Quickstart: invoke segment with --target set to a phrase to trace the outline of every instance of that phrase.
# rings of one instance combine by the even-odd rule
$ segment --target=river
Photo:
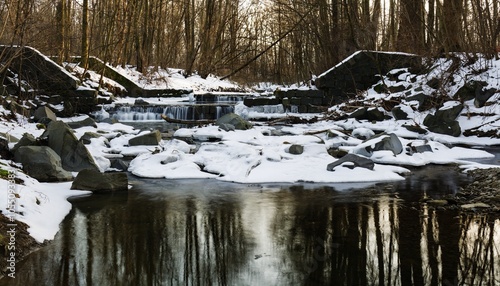
[[[133,187],[129,192],[106,195],[96,195],[72,199],[73,209],[63,222],[55,239],[46,246],[30,255],[18,265],[16,279],[3,278],[1,285],[360,285],[498,285],[500,281],[500,220],[484,215],[442,209],[425,204],[425,198],[437,198],[457,192],[460,186],[467,182],[468,178],[445,165],[413,169],[413,174],[404,181],[380,184],[290,185],[249,185],[228,183],[211,180],[154,180],[129,177]]]

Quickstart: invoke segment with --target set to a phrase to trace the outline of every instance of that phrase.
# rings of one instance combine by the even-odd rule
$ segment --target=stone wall
[[[192,90],[174,89],[145,89],[141,87],[131,80],[121,74],[112,67],[106,64],[101,60],[95,57],[91,57],[88,59],[89,69],[90,69],[102,74],[107,77],[117,82],[127,89],[126,96],[137,97],[176,97],[187,94],[192,93]],[[78,56],[74,59],[79,60]]]
[[[256,98],[249,98],[245,99],[244,104],[249,107],[263,105],[272,105],[283,104],[284,110],[290,110],[289,106],[296,106],[299,113],[313,113],[320,112],[326,108],[345,101],[349,98],[355,96],[358,92],[366,90],[379,81],[379,75],[385,75],[391,70],[396,68],[413,67],[418,67],[421,61],[421,57],[413,55],[400,53],[391,53],[371,51],[360,51],[355,53],[331,69],[325,72],[316,78],[314,82],[317,90],[288,90],[284,91],[278,90],[274,92],[275,97],[269,98],[262,97]]]
[[[323,90],[331,103],[336,104],[356,95],[359,91],[365,91],[380,80],[380,75],[385,75],[391,70],[396,68],[417,67],[421,62],[421,58],[415,55],[399,53],[394,53],[370,51],[360,51],[355,53],[331,69],[322,74],[315,79],[315,84],[317,88]]]
[[[14,46],[0,46],[0,64],[8,66],[10,73],[17,74],[20,79],[29,84],[30,89],[18,89],[19,82],[9,81],[8,77],[5,77],[3,84],[7,86],[8,90],[16,94],[21,90],[20,96],[27,98],[33,95],[44,95],[51,96],[58,95],[64,101],[65,107],[65,113],[73,114],[73,112],[82,113],[86,113],[93,110],[97,103],[97,91],[90,88],[83,88],[79,79],[71,74],[55,62],[35,49],[27,46],[20,47]],[[61,102],[54,102],[55,105]],[[1,74],[0,78],[4,78]]]

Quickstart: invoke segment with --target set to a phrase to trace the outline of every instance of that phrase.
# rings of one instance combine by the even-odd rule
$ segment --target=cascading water
[[[118,106],[107,110],[102,110],[94,114],[97,120],[101,120],[109,117],[121,121],[163,121],[161,114],[173,119],[184,120],[216,119],[228,113],[234,112],[234,105],[219,105],[195,104],[187,105],[172,105],[150,106],[130,106],[126,105],[122,106]]]

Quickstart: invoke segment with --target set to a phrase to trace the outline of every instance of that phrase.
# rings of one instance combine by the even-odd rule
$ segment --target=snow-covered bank
[[[2,176],[0,176],[0,189],[5,193],[0,196],[0,209],[1,213],[10,219],[26,223],[29,227],[28,232],[36,241],[41,243],[47,240],[52,240],[58,231],[60,223],[71,210],[71,205],[67,200],[68,197],[87,195],[92,192],[84,191],[70,190],[71,182],[57,183],[41,183],[23,173],[19,165],[9,160],[0,159],[0,168]],[[26,118],[18,115],[18,121],[8,121],[2,120],[0,123],[0,135],[11,142],[10,147],[14,146],[15,142],[25,133],[33,134],[35,136],[39,136],[44,131],[36,129],[36,124],[28,122]],[[7,111],[0,107],[0,114],[6,115]]]

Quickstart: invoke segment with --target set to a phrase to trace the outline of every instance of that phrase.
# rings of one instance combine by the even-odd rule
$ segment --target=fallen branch
[[[179,124],[194,125],[205,125],[212,124],[216,122],[216,120],[201,119],[197,120],[187,120],[177,119],[171,118],[163,114],[161,116],[162,120],[163,118],[166,122]]]

